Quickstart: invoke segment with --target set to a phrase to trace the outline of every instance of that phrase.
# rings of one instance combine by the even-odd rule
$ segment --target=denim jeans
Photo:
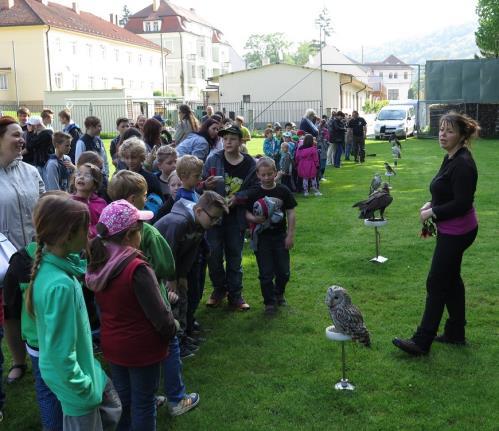
[[[3,352],[1,346],[3,337],[4,329],[3,331],[3,326],[0,326],[0,410],[2,410],[4,405],[5,399],[5,394],[3,391],[2,382],[3,384],[3,369],[4,359]],[[1,292],[0,292],[1,295],[3,293]]]
[[[262,233],[258,239],[258,248],[255,254],[259,270],[259,277],[261,290],[265,305],[275,305],[277,296],[284,295],[285,288],[290,276],[290,260],[289,251],[284,247],[284,243],[286,235],[285,233],[276,234],[268,233]]]
[[[38,363],[40,358],[30,355],[32,367],[32,372],[35,382],[35,392],[40,412],[41,422],[44,430],[51,431],[62,431],[63,427],[63,414],[60,402],[52,391],[48,387],[41,376]]]
[[[212,295],[214,298],[221,299],[228,293],[229,302],[236,304],[242,300],[242,277],[243,273],[242,268],[242,251],[244,243],[244,231],[241,230],[236,216],[233,216],[224,218],[222,225],[213,227],[207,233],[207,237],[211,253],[208,259],[209,275],[214,288]],[[224,265],[224,256],[225,258],[225,268]]]
[[[335,143],[334,146],[334,166],[336,167],[340,167],[341,163],[341,156],[344,150],[344,144],[342,143]]]
[[[350,141],[348,141],[345,146],[345,160],[349,160],[352,148],[352,142]]]
[[[169,347],[169,355],[164,359],[162,364],[164,387],[165,394],[169,402],[174,403],[180,402],[185,397],[185,386],[182,377],[182,363],[180,357],[180,350],[178,338],[175,335],[170,342]]]
[[[156,430],[156,399],[155,394],[159,387],[160,371],[160,363],[155,364],[143,367],[126,367],[110,363],[113,383],[119,395],[122,406],[122,416],[115,431],[152,431]]]

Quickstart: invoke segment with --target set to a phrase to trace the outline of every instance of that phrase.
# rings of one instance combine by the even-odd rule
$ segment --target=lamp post
[[[324,110],[323,80],[323,56],[322,50],[325,45],[325,40],[327,36],[330,36],[332,30],[330,26],[330,19],[328,11],[325,6],[321,11],[318,17],[315,22],[318,27],[320,32],[319,45],[320,67],[320,116],[322,117]],[[322,40],[324,35],[324,41]]]

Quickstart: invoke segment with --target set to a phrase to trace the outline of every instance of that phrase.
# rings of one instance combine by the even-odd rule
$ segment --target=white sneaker
[[[314,195],[317,196],[322,196],[322,193],[321,192],[317,190],[317,191],[314,192]]]
[[[309,192],[307,191],[306,190],[303,194],[304,197],[308,197],[309,196]]]

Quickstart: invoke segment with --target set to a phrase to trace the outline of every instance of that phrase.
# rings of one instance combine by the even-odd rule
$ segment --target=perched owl
[[[371,346],[369,332],[365,326],[361,312],[351,303],[351,299],[346,289],[335,285],[328,288],[325,303],[328,305],[331,318],[338,332],[351,336],[353,340],[355,340],[363,344],[367,347]]]

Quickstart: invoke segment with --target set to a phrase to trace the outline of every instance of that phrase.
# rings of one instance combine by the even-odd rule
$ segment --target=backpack
[[[163,205],[163,201],[161,197],[158,194],[154,193],[149,193],[147,196],[146,202],[144,208],[146,210],[151,211],[156,215],[162,207]]]

